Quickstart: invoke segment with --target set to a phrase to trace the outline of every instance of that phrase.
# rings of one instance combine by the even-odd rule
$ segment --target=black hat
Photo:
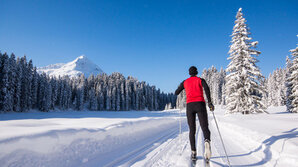
[[[197,68],[195,66],[191,66],[189,69],[189,75],[194,76],[198,74]]]

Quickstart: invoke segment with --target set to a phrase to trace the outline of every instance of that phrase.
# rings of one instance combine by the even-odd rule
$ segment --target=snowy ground
[[[41,166],[55,166],[59,167],[76,166],[156,166],[164,167],[169,166],[190,166],[190,148],[188,140],[188,129],[184,112],[181,118],[178,109],[169,111],[155,112],[138,111],[132,112],[60,112],[43,113],[39,112],[33,113],[9,113],[0,115],[0,166],[20,166],[24,167]],[[285,107],[275,107],[269,109],[270,114],[247,115],[224,115],[224,109],[217,105],[215,114],[218,121],[232,166],[268,166],[293,167],[298,165],[298,122],[298,114],[285,113]],[[211,112],[209,114],[213,156],[210,166],[226,166],[227,162]],[[197,138],[197,148],[199,152],[197,166],[204,166],[201,151],[202,134],[199,128]]]

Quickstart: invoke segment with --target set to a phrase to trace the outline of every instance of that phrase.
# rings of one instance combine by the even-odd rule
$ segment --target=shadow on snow
[[[244,154],[234,155],[229,155],[229,157],[235,157],[248,156],[263,149],[263,152],[265,156],[263,159],[258,162],[257,162],[250,164],[240,165],[230,164],[234,167],[238,167],[257,166],[264,165],[272,159],[272,154],[271,149],[270,149],[273,144],[279,140],[280,140],[284,139],[282,147],[281,152],[283,151],[285,145],[285,141],[290,139],[297,138],[298,138],[298,128],[294,128],[290,130],[283,132],[283,134],[272,136],[262,142],[260,146],[257,148],[256,149]],[[222,166],[228,166],[215,161],[211,160],[212,163]],[[219,156],[215,157],[212,157],[212,159],[223,158],[225,158],[225,156]],[[277,159],[274,165],[275,166],[276,166],[279,159]]]

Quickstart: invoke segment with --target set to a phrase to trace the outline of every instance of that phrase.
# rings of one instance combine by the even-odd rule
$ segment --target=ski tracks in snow
[[[183,122],[182,129],[183,133],[176,135],[176,138],[170,138],[163,143],[158,145],[155,149],[148,153],[145,158],[139,161],[132,165],[134,167],[140,167],[138,166],[147,167],[192,167],[193,165],[190,159],[190,154],[191,152],[188,134],[188,126],[185,118]],[[208,167],[225,166],[225,161],[221,158],[224,158],[224,154],[220,154],[217,149],[221,149],[212,142],[211,145],[213,153],[211,160],[208,165],[205,162],[203,155],[204,150],[203,146],[204,146],[203,134],[199,126],[197,126],[196,140],[197,144],[197,161],[195,166],[200,167],[205,166],[203,167]],[[122,166],[126,166],[129,164],[121,165]],[[215,141],[218,142],[217,140],[215,137]],[[199,122],[196,123],[199,125]]]
[[[153,138],[146,143],[146,144],[141,147],[131,151],[129,153],[125,154],[118,158],[117,158],[104,166],[104,167],[123,166],[130,166],[134,163],[142,159],[145,155],[149,153],[161,145],[164,141],[169,140],[173,140],[173,137],[177,134],[177,130],[172,130],[161,137]]]
[[[139,155],[133,154],[136,157],[128,163],[124,163],[124,164],[120,166],[130,166],[137,167],[141,166],[148,167],[182,167],[193,166],[190,159],[190,147],[188,135],[188,126],[185,118],[182,125],[183,134],[178,134],[176,129],[176,135],[172,134],[176,138],[169,137],[165,137],[161,139],[158,139],[154,142],[158,142],[157,147],[150,147],[148,151],[143,151],[144,154]],[[203,158],[204,148],[204,141],[203,134],[199,126],[197,126],[197,132],[196,136],[197,148],[197,160],[196,167],[219,167],[228,166],[226,158],[220,138],[213,119],[212,117],[209,117],[209,126],[211,133],[211,142],[212,156],[208,165]],[[258,157],[250,154],[250,149],[242,145],[241,141],[235,140],[235,136],[231,135],[224,127],[220,130],[222,131],[223,139],[225,143],[231,164],[231,166],[236,166],[240,167],[249,166],[258,166],[258,162],[260,161]],[[197,120],[197,125],[200,123]],[[144,159],[140,159],[141,156]],[[130,162],[136,162],[133,164]]]

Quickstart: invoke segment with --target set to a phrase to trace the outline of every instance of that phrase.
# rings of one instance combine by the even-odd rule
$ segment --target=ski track
[[[156,139],[151,140],[142,147],[134,150],[128,153],[121,156],[121,157],[114,160],[108,164],[107,163],[104,167],[123,166],[123,167],[127,166],[131,166],[131,164],[135,163],[145,155],[147,154],[156,148],[166,140],[173,137],[173,136],[177,134],[177,130],[173,130],[163,136],[159,137]]]
[[[183,126],[184,133],[176,135],[176,138],[168,139],[169,140],[164,139],[159,142],[165,142],[157,146],[159,147],[151,148],[151,152],[147,154],[145,159],[138,161],[131,165],[135,167],[139,166],[150,167],[148,166],[157,167],[168,167],[175,166],[179,167],[186,166],[192,166],[190,158],[190,146],[188,136],[188,126],[185,120]],[[209,162],[209,165],[206,165],[203,155],[204,149],[203,145],[204,141],[203,134],[199,126],[197,127],[196,138],[197,145],[196,145],[198,153],[197,158],[196,167],[227,167],[228,165],[221,141],[215,124],[213,118],[209,114],[209,126],[211,133],[211,142],[212,156]],[[245,167],[246,166],[273,166],[270,164],[261,164],[259,154],[261,153],[255,153],[258,155],[251,154],[249,149],[242,145],[241,140],[234,140],[230,134],[232,134],[225,131],[227,130],[222,127],[221,131],[225,130],[224,133],[222,132],[224,142],[228,153],[231,166]],[[197,120],[197,125],[199,125],[199,122]],[[127,166],[128,164],[123,165]]]
[[[200,167],[202,166],[207,167],[220,166],[224,166],[224,162],[222,159],[223,156],[218,156],[217,147],[216,148],[212,142],[211,145],[213,149],[213,155],[217,156],[215,160],[211,159],[209,165],[206,165],[205,161],[203,157],[204,148],[202,147],[204,142],[203,138],[203,134],[199,126],[197,126],[196,138],[196,145],[198,153],[197,158],[196,165],[193,165],[190,159],[190,153],[191,155],[190,146],[188,135],[188,126],[185,120],[183,126],[184,133],[177,135],[177,137],[173,139],[169,139],[155,149],[151,153],[147,154],[147,158],[140,162],[137,162],[131,166],[158,167],[162,167],[179,166],[177,167],[187,166],[191,167],[193,166]],[[199,123],[197,120],[197,125],[199,125]],[[215,162],[215,165],[212,164]]]

